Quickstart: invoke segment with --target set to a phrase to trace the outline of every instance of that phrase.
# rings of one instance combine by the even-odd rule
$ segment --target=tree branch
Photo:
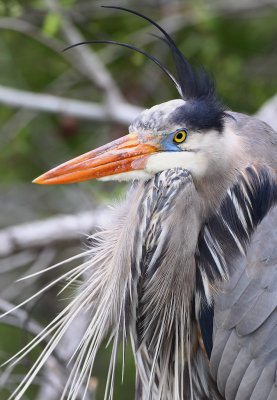
[[[30,110],[23,107],[16,111],[1,129],[1,135],[0,146],[7,143],[16,137],[17,133],[23,129],[27,125],[39,114],[39,111]],[[50,83],[45,89],[49,94],[58,95],[63,95],[65,91],[66,91],[76,84],[79,80],[75,71],[67,70]]]
[[[105,122],[107,122],[107,120],[129,125],[132,120],[140,113],[142,109],[136,106],[126,103],[115,104],[113,108],[106,105],[101,105],[96,103],[60,97],[48,94],[40,94],[7,87],[0,85],[0,103],[2,103],[12,107],[21,107],[32,110],[63,114],[73,116],[84,119]]]
[[[52,50],[58,53],[61,53],[62,47],[62,43],[58,40],[54,38],[45,36],[40,32],[38,28],[30,23],[19,18],[0,17],[0,29],[4,29],[11,30],[15,31],[30,37],[36,41],[41,43]]]
[[[75,336],[78,338],[84,332],[86,322],[83,317],[78,316],[64,336],[59,344],[48,358],[44,367],[44,375],[40,387],[38,398],[40,399],[47,400],[59,398],[66,382],[68,378],[69,372],[67,368],[67,361],[72,354],[74,349],[70,345],[69,334],[75,345]],[[42,330],[42,328],[37,322],[30,318],[30,314],[21,308],[15,310],[9,315],[5,317],[3,322],[16,328],[25,330],[35,336],[39,334]],[[0,380],[0,388],[6,388],[14,367],[15,366],[9,365],[1,375]],[[14,305],[0,298],[0,309],[3,313],[12,309]],[[45,345],[49,342],[49,338],[43,338],[42,344]]]
[[[53,246],[70,242],[70,243],[79,241],[82,234],[94,231],[98,226],[108,226],[109,214],[108,210],[99,209],[81,213],[74,215],[66,215],[50,218],[43,221],[37,221],[16,226],[4,229],[0,231],[0,257],[6,257],[16,252],[24,250],[44,247],[49,245]]]
[[[81,46],[74,49],[75,51],[71,53],[74,61],[75,58],[74,66],[96,85],[102,89],[106,96],[106,100],[110,107],[113,107],[115,104],[124,102],[124,99],[115,81],[103,62],[100,59],[92,50],[92,49],[86,46]],[[85,39],[71,21],[69,16],[63,13],[57,0],[46,0],[45,1],[48,6],[50,11],[56,13],[61,19],[61,28],[63,36],[69,45],[84,41]]]

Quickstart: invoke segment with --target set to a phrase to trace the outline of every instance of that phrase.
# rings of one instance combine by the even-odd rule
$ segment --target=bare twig
[[[142,110],[138,107],[125,103],[115,104],[113,108],[95,103],[60,97],[48,94],[39,94],[35,93],[2,86],[0,86],[0,102],[9,106],[16,107],[23,107],[27,109],[67,115],[73,116],[84,119],[105,122],[108,120],[128,125]]]
[[[32,262],[36,259],[38,255],[36,251],[29,250],[25,250],[18,254],[13,254],[10,256],[0,261],[0,274],[7,273],[9,273],[14,270],[18,268],[23,267]]]
[[[26,274],[31,275],[50,266],[53,262],[56,254],[56,250],[52,247],[44,247],[40,253],[36,253],[37,257],[33,261],[31,264],[31,267],[24,271],[24,277]],[[33,276],[28,279],[21,281],[19,285],[15,286],[12,282],[5,286],[4,290],[2,291],[1,296],[7,300],[12,300],[18,296],[18,291],[23,292],[27,291],[33,285],[37,278],[37,276]],[[2,260],[0,260],[0,265],[2,264]],[[22,251],[18,256],[22,255]],[[25,263],[25,268],[27,264],[29,263]]]
[[[51,386],[51,393],[56,395],[53,397],[44,397],[45,400],[56,398],[57,394],[60,395],[63,389],[63,385],[66,381],[68,374],[66,367],[66,362],[62,355],[59,352],[59,347],[56,347],[54,352],[51,355],[47,361],[45,366],[47,371],[47,378],[49,378],[49,370],[51,373],[52,381],[45,380],[44,385],[48,385]],[[26,330],[34,336],[38,335],[41,332],[42,328],[37,322],[31,319],[29,314],[22,309],[16,309],[9,315],[5,317],[4,322],[9,325],[22,329]],[[0,382],[0,387],[7,387],[7,382],[10,381],[10,377],[13,371],[14,366],[9,365],[6,369],[1,375]],[[0,309],[3,313],[8,311],[14,307],[14,305],[0,298]],[[47,339],[43,339],[43,343],[47,343]]]
[[[15,31],[28,36],[41,43],[52,50],[60,54],[63,47],[62,42],[52,37],[47,37],[41,33],[39,29],[35,26],[28,22],[18,18],[0,17],[0,29],[14,30]]]
[[[20,225],[4,229],[0,232],[0,257],[8,256],[19,251],[47,246],[54,246],[60,244],[70,243],[79,241],[82,234],[94,231],[98,226],[108,226],[109,212],[99,209],[100,210],[89,211],[73,215],[65,215],[47,219],[47,220],[34,222]]]
[[[82,46],[76,48],[72,56],[75,60],[74,65],[81,72],[97,86],[102,89],[105,94],[107,103],[111,107],[118,103],[123,103],[124,101],[122,94],[104,63],[100,59],[90,48]],[[71,21],[62,11],[57,0],[45,0],[46,3],[51,11],[59,15],[61,19],[61,29],[65,39],[69,45],[75,43],[84,41],[85,39]]]
[[[72,355],[80,341],[84,333],[88,323],[86,314],[80,314],[72,323],[67,330],[60,342],[47,361],[45,366],[44,377],[39,385],[40,389],[38,395],[38,399],[49,400],[59,398],[62,392],[70,371],[70,368],[68,368],[67,361]],[[32,319],[30,317],[29,313],[21,309],[16,309],[9,315],[4,318],[4,323],[22,329],[26,330],[34,336],[40,333],[42,329],[40,325]],[[10,379],[13,370],[13,366],[8,366],[0,378],[0,387],[6,387],[7,383]],[[4,313],[14,308],[13,304],[0,298],[0,310]],[[41,344],[46,344],[50,338],[45,337]],[[87,393],[84,398],[85,400],[89,400],[89,396]],[[91,392],[92,399],[96,393]]]
[[[26,328],[28,332],[35,336],[36,335],[42,330],[42,327],[35,321],[30,319],[28,313],[22,309],[17,309],[12,312],[10,316],[5,317],[5,322],[21,329],[25,324],[26,320],[28,320],[28,324],[27,324]],[[0,299],[0,310],[3,314],[4,313],[14,308],[13,304],[1,298]]]
[[[1,127],[1,134],[0,145],[5,144],[15,137],[20,130],[21,130],[33,120],[39,113],[39,111],[30,110],[23,107],[23,108],[15,112],[5,125]],[[72,70],[68,70],[59,76],[46,87],[46,92],[55,95],[61,95],[77,83],[79,79],[78,75]]]

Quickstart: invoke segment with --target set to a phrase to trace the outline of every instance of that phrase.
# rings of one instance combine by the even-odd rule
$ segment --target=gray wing
[[[277,400],[277,394],[277,300],[277,207],[274,207],[259,226],[252,238],[246,256],[237,258],[234,262],[234,272],[229,281],[224,283],[215,298],[213,338],[213,347],[210,360],[210,369],[213,378],[216,382],[220,393],[227,400]]]

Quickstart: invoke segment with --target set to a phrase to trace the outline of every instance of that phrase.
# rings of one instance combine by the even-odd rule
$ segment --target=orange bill
[[[61,184],[85,181],[90,179],[99,178],[135,170],[143,169],[149,156],[153,153],[159,151],[159,146],[155,143],[151,141],[149,135],[147,142],[141,140],[137,134],[131,133],[112,142],[82,155],[64,163],[40,176],[32,182],[42,184]]]

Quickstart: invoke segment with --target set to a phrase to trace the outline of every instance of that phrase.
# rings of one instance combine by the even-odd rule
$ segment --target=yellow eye
[[[177,143],[182,143],[186,138],[187,134],[185,130],[181,130],[179,131],[174,135],[174,139],[173,140]]]

